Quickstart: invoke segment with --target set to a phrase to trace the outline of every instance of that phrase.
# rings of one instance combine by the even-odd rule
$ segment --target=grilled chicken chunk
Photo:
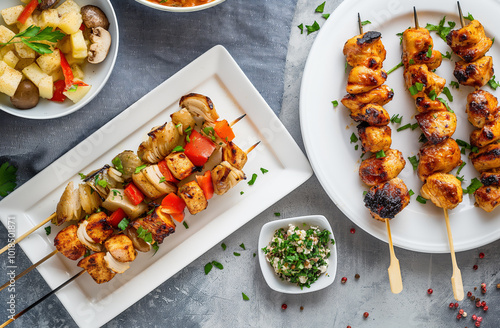
[[[370,211],[373,218],[381,221],[385,221],[385,219],[392,219],[407,206],[410,200],[410,196],[407,187],[401,179],[396,177],[388,181],[371,187],[365,196],[364,201],[365,205]]]
[[[490,122],[494,120],[495,116],[498,112],[498,103],[497,98],[490,93],[486,91],[482,90],[477,90],[473,92],[468,94],[467,99],[466,112],[468,115],[468,119],[471,124],[478,128],[482,128],[486,122]]]
[[[219,116],[210,98],[206,96],[199,94],[193,93],[180,97],[182,98],[179,101],[179,106],[186,109],[192,116],[197,117],[201,117],[202,119],[211,123],[215,123],[219,117]]]
[[[426,111],[428,112],[421,113],[415,116],[416,119],[422,131],[427,139],[432,143],[436,144],[441,142],[452,136],[456,129],[457,120],[455,114],[451,112],[447,111]]]
[[[500,203],[500,186],[494,185],[496,186],[483,186],[477,189],[474,193],[476,202],[475,205],[479,207],[487,212],[493,211]]]
[[[500,115],[497,114],[495,118],[491,122],[485,123],[481,129],[475,130],[471,133],[470,137],[470,141],[471,145],[479,147],[483,147],[496,141],[500,139]]]
[[[454,139],[450,138],[439,144],[434,144],[430,142],[425,143],[420,149],[419,154],[419,161],[417,169],[418,177],[423,181],[427,180],[427,177],[435,173],[447,173],[449,172],[462,163],[460,150],[458,145]]]
[[[179,197],[184,200],[189,211],[193,215],[194,215],[204,210],[208,206],[208,202],[205,196],[203,191],[196,181],[190,181],[179,188],[178,193]]]
[[[183,152],[175,152],[170,154],[165,158],[167,165],[171,172],[174,177],[179,180],[182,180],[186,178],[198,169],[189,159]]]
[[[108,268],[105,259],[106,252],[98,252],[86,257],[79,261],[78,266],[86,270],[89,275],[93,278],[95,282],[99,284],[107,282],[111,280],[116,274]]]
[[[493,43],[492,40],[485,35],[484,28],[478,20],[472,20],[470,24],[460,29],[450,31],[446,38],[447,39],[447,43],[458,56],[467,62],[472,62],[482,57],[490,48]]]
[[[58,251],[66,257],[72,260],[76,260],[85,255],[86,247],[82,244],[78,238],[77,233],[78,227],[75,225],[70,225],[59,232],[56,236],[54,240],[54,245]]]
[[[433,100],[427,95],[424,92],[420,92],[416,94],[415,103],[417,110],[421,113],[429,111],[446,111],[447,109],[445,105],[439,100],[437,99]]]
[[[470,63],[463,61],[459,61],[455,63],[455,69],[453,73],[455,77],[461,85],[476,87],[479,88],[487,84],[492,77],[494,72],[493,65],[492,57],[486,56]]]
[[[147,140],[141,143],[137,152],[139,158],[148,163],[156,163],[160,161],[165,157],[177,146],[181,143],[182,139],[178,131],[173,122],[168,122],[161,126],[153,128],[148,134]]]
[[[387,78],[387,74],[383,69],[375,70],[371,69],[364,66],[356,66],[351,69],[348,77],[348,81],[346,91],[351,94],[355,94],[364,93],[376,88],[380,86],[384,83]]]
[[[417,90],[429,95],[433,90],[437,96],[441,93],[446,83],[445,79],[430,71],[426,65],[411,65],[405,70],[404,75],[406,86],[409,90],[412,86],[417,87],[416,83],[419,83],[423,85],[421,90],[417,88]],[[415,99],[421,95],[417,92],[411,96]]]
[[[388,149],[385,153],[386,156],[381,158],[376,158],[376,154],[374,154],[369,158],[362,162],[359,168],[359,174],[362,181],[369,186],[373,186],[395,178],[404,168],[406,163],[401,151],[394,149]]]
[[[500,172],[483,172],[481,175],[480,179],[481,183],[485,186],[500,186]]]
[[[359,122],[365,122],[372,126],[381,126],[388,125],[390,121],[390,116],[386,110],[382,106],[375,104],[368,104],[358,109],[351,110],[351,114],[350,115],[353,120]]]
[[[454,209],[462,200],[463,192],[460,181],[453,175],[444,173],[435,173],[427,178],[421,189],[421,196],[427,199],[429,199],[438,207],[446,209]]]
[[[358,94],[349,94],[345,95],[341,101],[343,105],[351,110],[355,110],[360,108],[368,104],[376,104],[382,106],[386,104],[393,99],[394,95],[393,90],[386,85],[382,85],[378,87],[367,92]]]
[[[387,126],[383,126],[379,127],[375,126],[367,126],[364,124],[360,124],[362,125],[358,125],[358,134],[360,139],[362,143],[362,148],[363,152],[371,152],[375,153],[381,150],[385,151],[389,149],[391,145],[392,141],[391,136],[391,128]]]
[[[246,179],[244,172],[232,166],[229,162],[224,161],[218,165],[211,170],[211,175],[214,188],[214,192],[218,195],[224,194],[237,184],[240,181]]]
[[[381,69],[386,56],[386,52],[381,40],[381,32],[370,31],[359,35],[358,35],[348,40],[344,45],[343,52],[349,65],[353,67],[361,65],[373,69]]]
[[[232,165],[230,166],[232,166],[240,170],[242,170],[247,161],[247,154],[231,141],[230,140],[222,149],[222,161],[226,161]]]
[[[500,143],[493,143],[479,149],[477,153],[472,152],[468,155],[473,165],[478,172],[488,171],[493,169],[500,168]]]
[[[432,50],[432,55],[428,58],[429,49],[433,49],[433,41],[428,30],[424,28],[409,28],[403,32],[402,42],[403,52],[402,59],[406,69],[412,65],[420,65],[425,64],[430,70],[438,68],[442,61],[442,56],[440,52],[436,50]]]
[[[172,219],[168,214],[161,212],[160,207],[158,207],[150,214],[143,218],[139,218],[131,223],[134,228],[137,229],[140,227],[150,232],[152,235],[153,240],[159,244],[163,242],[164,238],[175,232],[175,224]]]
[[[123,234],[119,234],[111,237],[105,241],[104,245],[106,249],[113,257],[115,259],[120,262],[130,262],[135,260],[137,253],[135,249],[131,239],[127,235]]]
[[[108,216],[103,212],[93,213],[87,220],[87,224],[86,231],[88,236],[96,243],[102,244],[106,239],[113,234],[113,227],[109,224],[108,220]]]

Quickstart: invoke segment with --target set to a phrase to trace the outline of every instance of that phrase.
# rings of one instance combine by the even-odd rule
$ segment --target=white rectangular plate
[[[262,143],[250,154],[245,170],[248,178],[257,172],[258,178],[252,187],[243,181],[223,196],[216,196],[210,200],[207,210],[195,216],[186,215],[189,229],[178,223],[176,232],[165,240],[157,254],[141,253],[124,274],[117,275],[108,283],[99,286],[86,274],[57,293],[60,300],[80,327],[101,326],[133,304],[223,239],[307,180],[313,174],[308,161],[285,128],[223,46],[215,46],[148,94],[19,188],[0,203],[0,219],[5,226],[9,217],[15,218],[18,236],[54,212],[60,196],[69,181],[79,182],[78,172],[88,172],[110,162],[115,155],[126,149],[136,150],[145,135],[153,127],[170,120],[170,115],[178,109],[178,101],[181,96],[191,92],[201,93],[210,97],[221,117],[231,120],[246,112],[247,116],[234,127],[237,136],[235,141],[242,149],[246,149],[260,139]],[[74,262],[58,254],[38,268],[51,288],[55,288],[80,270]],[[53,250],[53,238],[60,229],[53,229],[51,236],[46,236],[44,229],[40,229],[19,244],[34,263]],[[265,174],[261,174],[260,167],[270,171]]]

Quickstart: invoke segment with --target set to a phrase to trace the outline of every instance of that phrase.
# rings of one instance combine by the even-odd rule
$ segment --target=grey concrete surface
[[[497,275],[499,269],[500,241],[477,249],[457,254],[458,263],[462,270],[464,288],[488,303],[489,309],[486,313],[479,309],[468,299],[459,304],[468,314],[468,318],[456,320],[458,309],[451,310],[447,304],[454,302],[450,284],[451,270],[449,254],[431,255],[396,249],[401,264],[404,286],[402,294],[393,295],[390,291],[386,270],[389,264],[388,246],[355,226],[340,212],[322,189],[316,178],[312,178],[307,182],[222,241],[229,247],[225,251],[217,245],[107,324],[106,327],[345,327],[459,327],[473,327],[472,314],[483,316],[482,327],[500,327],[500,291],[495,288],[500,279]],[[274,212],[280,212],[282,218],[312,214],[321,214],[328,218],[335,233],[339,260],[336,280],[330,287],[317,292],[300,295],[288,295],[272,291],[264,281],[256,256],[258,235],[263,224],[276,219]],[[284,78],[284,92],[279,117],[303,150],[298,114],[300,81],[306,58],[316,34],[301,34],[296,26],[302,23],[309,25],[316,19],[321,26],[325,21],[314,10],[322,1],[298,0],[291,26]],[[56,298],[51,298],[30,312],[15,327],[74,327],[74,323]],[[49,290],[37,273],[31,278],[19,281],[18,290],[24,304],[30,304]],[[203,271],[204,264],[215,259],[224,265],[224,270],[213,270],[206,276]],[[326,3],[325,12],[332,12],[341,1],[330,0]],[[482,296],[478,288],[484,281],[489,292]],[[20,261],[28,265],[29,261],[20,253]],[[248,301],[241,300],[242,291],[250,297]],[[246,244],[247,251],[240,250],[240,243]],[[347,276],[347,283],[341,284],[339,279]],[[480,251],[485,254],[484,260],[477,257]],[[234,257],[233,251],[241,252],[241,257]],[[428,287],[433,289],[433,295],[426,294]],[[363,318],[363,312],[369,312],[369,318]],[[282,304],[287,304],[287,310],[281,310]],[[350,233],[351,228],[357,229],[354,234]],[[478,265],[478,269],[473,271],[473,265]],[[268,95],[276,102],[275,95]],[[359,273],[359,280],[353,277]]]

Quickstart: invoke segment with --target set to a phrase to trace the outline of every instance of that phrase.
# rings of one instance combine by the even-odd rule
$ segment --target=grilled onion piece
[[[229,163],[224,161],[211,170],[211,175],[214,188],[214,192],[218,195],[224,194],[237,184],[240,180],[246,179],[245,173],[234,167]]]
[[[81,207],[78,189],[74,189],[74,185],[71,180],[66,187],[64,191],[56,208],[56,215],[54,219],[52,219],[52,223],[56,225],[60,225],[67,221],[77,221],[82,217]]]
[[[199,94],[193,93],[184,96],[180,98],[179,104],[181,108],[185,108],[192,116],[197,117],[201,117],[202,119],[211,123],[215,123],[219,117],[215,108],[210,98],[206,96]]]

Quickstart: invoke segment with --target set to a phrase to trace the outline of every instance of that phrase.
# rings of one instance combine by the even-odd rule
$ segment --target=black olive
[[[81,8],[81,12],[84,25],[89,29],[100,27],[104,28],[104,29],[108,30],[109,26],[109,22],[107,17],[105,13],[98,7],[91,5],[87,5]]]
[[[19,109],[30,109],[34,107],[38,104],[39,100],[39,91],[37,87],[34,83],[29,80],[23,80],[19,85],[13,97],[11,97],[11,101],[14,106]]]

